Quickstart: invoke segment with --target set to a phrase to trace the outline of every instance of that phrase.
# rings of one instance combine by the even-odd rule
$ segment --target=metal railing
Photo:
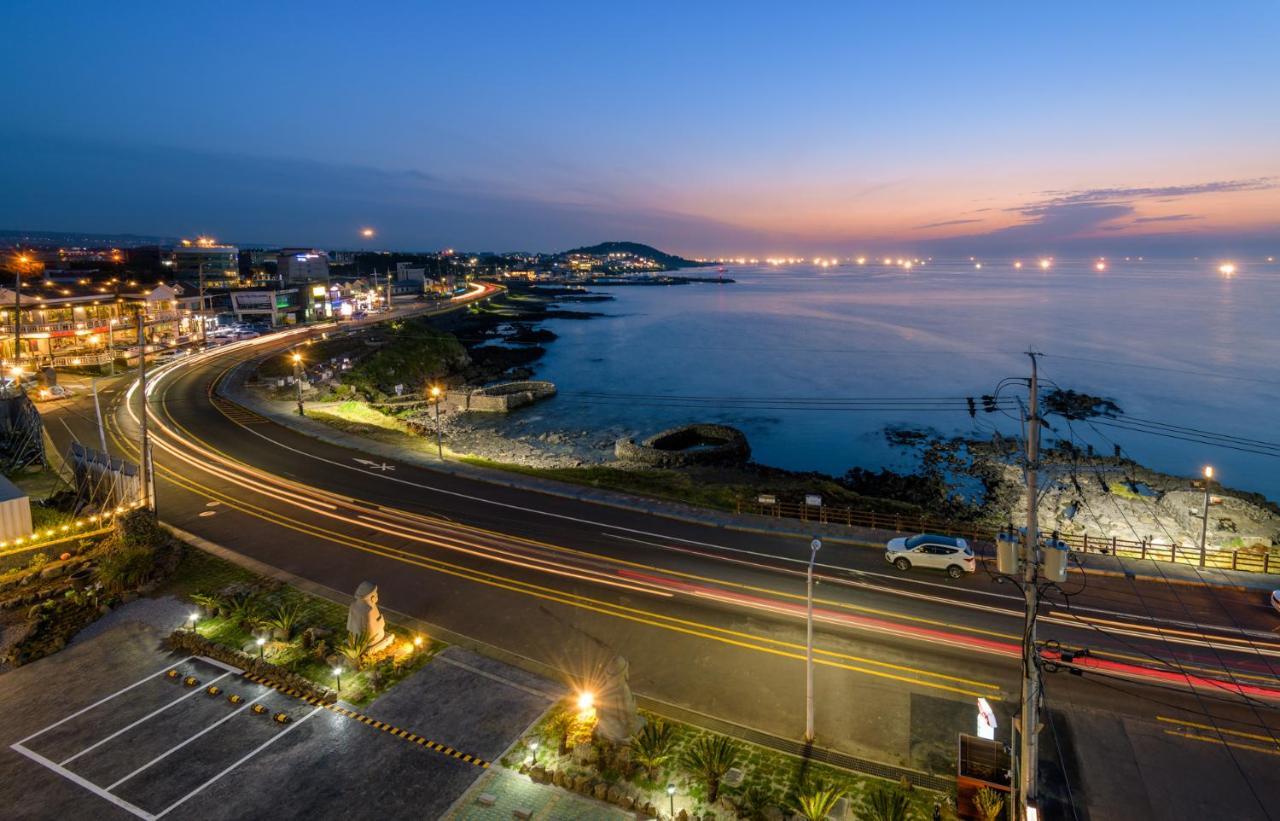
[[[992,550],[998,529],[984,523],[947,521],[922,515],[896,514],[857,510],[847,507],[816,506],[784,501],[768,504],[751,501],[738,501],[737,512],[780,518],[790,518],[822,524],[833,524],[904,533],[936,532],[965,537],[978,546]],[[1200,547],[1168,544],[1154,539],[1135,540],[1072,534],[1059,534],[1059,538],[1077,552],[1189,564],[1200,567],[1265,573],[1280,572],[1280,556],[1274,556],[1271,547],[1258,552],[1212,548],[1202,551]]]

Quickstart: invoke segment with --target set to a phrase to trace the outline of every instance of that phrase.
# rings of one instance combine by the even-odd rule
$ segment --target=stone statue
[[[607,667],[597,702],[597,720],[596,732],[600,737],[618,743],[626,743],[641,727],[644,721],[638,716],[636,703],[628,682],[629,663],[619,654],[611,660]]]
[[[394,641],[394,637],[385,631],[385,621],[378,607],[378,590],[376,584],[364,580],[355,591],[355,599],[349,607],[347,622],[347,632],[352,635],[365,634],[370,643],[369,652],[376,652],[383,649]]]

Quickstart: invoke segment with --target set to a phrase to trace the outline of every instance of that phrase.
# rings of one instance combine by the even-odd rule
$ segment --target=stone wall
[[[442,401],[450,411],[468,411],[498,413],[505,413],[555,395],[557,389],[553,383],[545,381],[522,381],[502,383],[469,391],[461,390],[447,392]]]
[[[656,467],[678,467],[703,464],[734,464],[746,462],[750,457],[750,447],[744,434],[736,428],[717,424],[692,424],[666,430],[638,442],[631,438],[621,438],[615,444],[615,455],[619,460]]]

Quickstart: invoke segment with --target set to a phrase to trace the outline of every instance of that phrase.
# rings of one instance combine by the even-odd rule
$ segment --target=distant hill
[[[669,270],[681,268],[706,266],[713,263],[700,262],[665,253],[651,246],[640,243],[620,241],[609,241],[590,246],[572,249],[563,252],[557,257],[565,257],[571,254],[579,254],[600,256],[617,253],[629,254],[654,260]]]

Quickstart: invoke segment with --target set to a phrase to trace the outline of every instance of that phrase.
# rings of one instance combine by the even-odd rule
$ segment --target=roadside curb
[[[827,748],[810,747],[807,754],[797,751],[798,742],[675,704],[637,691],[634,696],[650,712],[785,754],[817,760],[848,771],[894,781],[903,776],[926,788],[947,792],[947,788],[934,786],[948,781],[946,777],[899,765],[868,760]],[[543,662],[475,639],[390,608],[382,607],[383,612],[393,617],[396,624],[410,628],[550,680],[561,682],[571,681],[571,674]],[[334,603],[346,606],[353,600],[352,596],[250,557],[198,536],[172,524],[161,521],[162,526],[193,547],[261,575],[269,577]]]

